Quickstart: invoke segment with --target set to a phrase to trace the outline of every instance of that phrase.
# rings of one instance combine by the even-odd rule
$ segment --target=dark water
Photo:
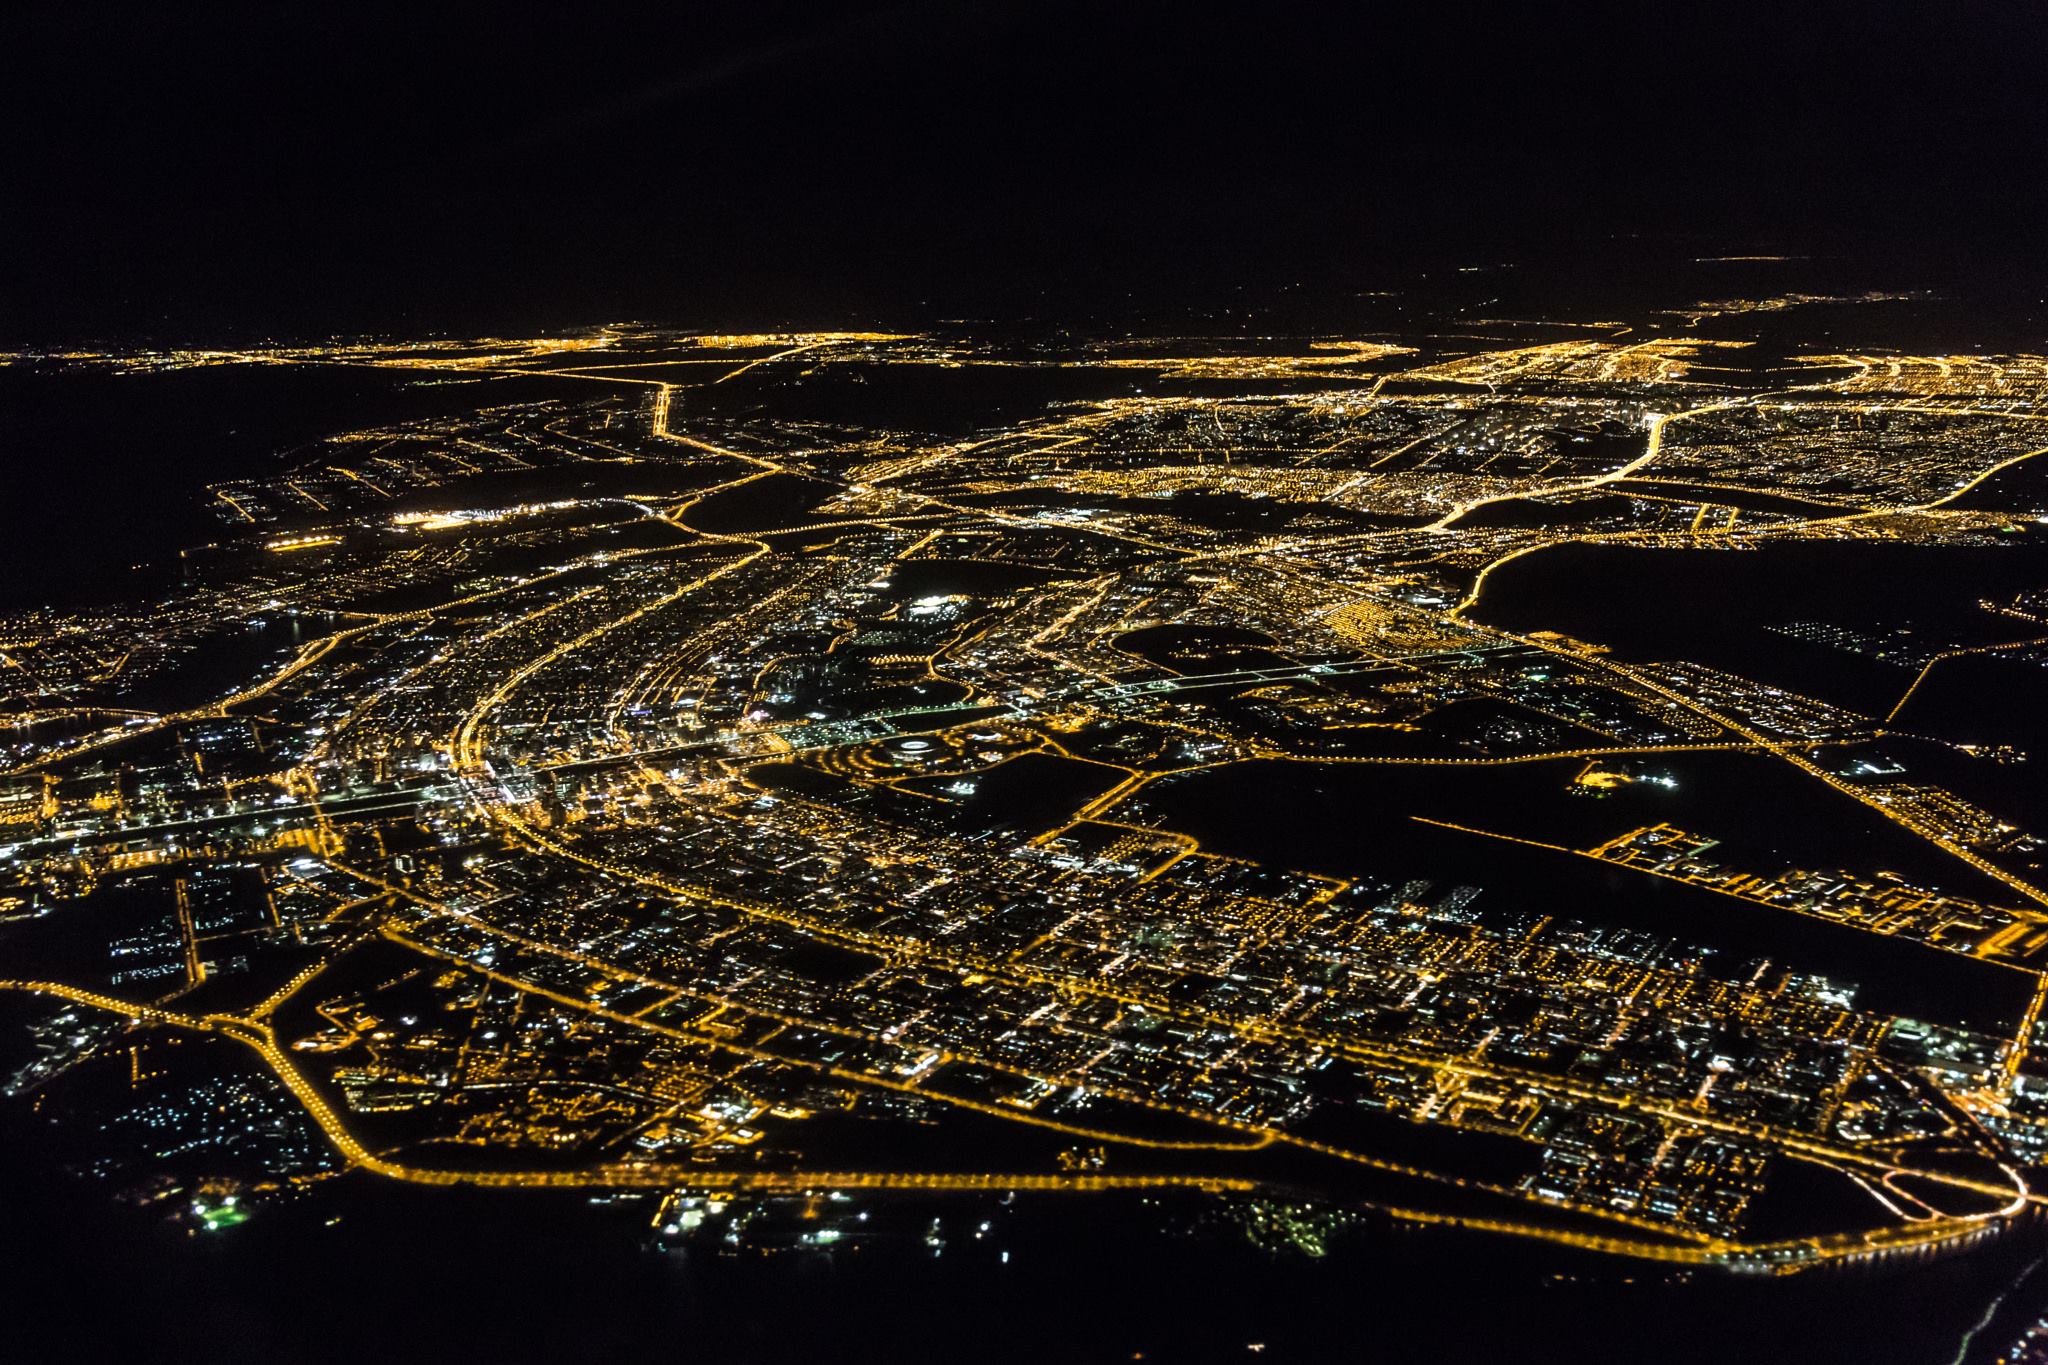
[[[1526,556],[1489,577],[1475,616],[1515,630],[1555,629],[1610,646],[1630,661],[1690,659],[1882,718],[1906,692],[1918,667],[1873,659],[1766,629],[1793,621],[1823,621],[1871,631],[1905,627],[1926,651],[2034,638],[2041,628],[2030,622],[1986,611],[1980,604],[2048,586],[2048,537],[2035,532],[1992,547],[1936,547],[1844,541],[1773,545],[1743,553],[1570,546]],[[1941,784],[2026,830],[2048,829],[2048,784],[2040,771],[2048,759],[2048,670],[2017,652],[1950,658],[1936,666],[1893,722],[1901,731],[1947,742],[2011,746],[2031,757],[2021,764],[1972,759],[1940,745],[1889,737],[1876,748],[1907,768],[1906,781]],[[1996,901],[2008,895],[1996,886],[1954,881],[1959,869],[1925,865],[1923,854],[1902,847],[1880,864]],[[1798,822],[1778,822],[1803,838],[1856,815],[1837,801],[1799,804]]]
[[[2006,1028],[2025,1006],[2029,979],[2006,968],[1744,902],[1589,859],[1421,823],[1419,816],[1581,849],[1658,820],[1721,836],[1727,843],[1712,856],[1768,876],[1789,865],[1941,872],[1940,854],[1904,861],[1919,850],[1863,819],[1864,809],[1797,773],[1751,755],[1673,755],[1678,787],[1640,785],[1598,801],[1562,794],[1577,760],[1494,769],[1372,766],[1270,761],[1239,764],[1166,779],[1147,787],[1140,804],[1215,852],[1329,875],[1372,878],[1393,884],[1424,877],[1443,890],[1462,884],[1481,887],[1478,909],[1489,914],[1546,914],[1596,925],[1632,928],[1716,950],[1718,975],[1755,960],[1856,985],[1858,1007],[1942,1022]]]
[[[1260,1252],[1219,1232],[1190,1232],[1190,1208],[1121,1197],[919,1206],[876,1214],[899,1227],[942,1216],[952,1238],[940,1256],[902,1235],[843,1251],[769,1257],[643,1251],[646,1209],[596,1208],[574,1197],[414,1189],[347,1176],[311,1200],[267,1209],[239,1229],[190,1237],[106,1201],[101,1192],[16,1158],[0,1169],[0,1260],[6,1361],[333,1362],[444,1360],[547,1361],[1145,1361],[1466,1362],[1714,1362],[1797,1359],[1816,1365],[1928,1365],[1949,1360],[1962,1336],[2039,1250],[2038,1228],[1962,1256],[1762,1281],[1707,1274],[1676,1283],[1653,1270],[1454,1234],[1371,1228],[1343,1236],[1324,1259]],[[989,1243],[971,1240],[977,1217],[997,1228]],[[6,1135],[17,1158],[30,1140],[17,1128]]]
[[[2026,623],[1989,615],[1977,603],[2048,585],[2048,535],[2030,534],[1989,547],[1934,547],[1858,541],[1804,542],[1771,545],[1745,552],[1568,545],[1521,557],[1490,576],[1472,614],[1481,621],[1519,631],[1556,630],[1605,645],[1630,660],[1690,659],[1883,716],[1911,680],[1911,672],[1864,657],[1770,632],[1766,627],[1798,621],[1822,621],[1855,627],[1911,625],[1930,642],[1974,644],[2022,637]]]
[[[206,484],[282,469],[292,448],[337,432],[521,402],[585,398],[565,382],[523,378],[464,384],[420,384],[417,376],[359,366],[235,365],[170,372],[126,374],[0,367],[0,444],[9,478],[8,494],[0,498],[1,606],[81,601],[135,592],[153,584],[133,571],[220,536],[225,525],[206,510]]]

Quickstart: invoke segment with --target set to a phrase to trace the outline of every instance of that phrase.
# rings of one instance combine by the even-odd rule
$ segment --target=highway
[[[812,1170],[709,1170],[695,1163],[629,1162],[569,1170],[458,1170],[416,1166],[372,1152],[360,1142],[259,1020],[219,1015],[198,1016],[49,982],[0,981],[0,989],[59,998],[146,1023],[219,1034],[249,1047],[278,1078],[346,1161],[378,1175],[409,1183],[483,1188],[692,1190],[710,1193],[902,1192],[1065,1193],[1179,1189],[1213,1193],[1245,1193],[1261,1188],[1261,1182],[1234,1175],[1161,1173]],[[1364,1200],[1359,1205],[1416,1224],[1456,1226],[1651,1261],[1785,1273],[1829,1262],[1867,1260],[1983,1236],[2032,1203],[2048,1203],[2048,1198],[2022,1191],[1997,1213],[1964,1217],[1940,1217],[1866,1232],[1748,1244],[1721,1238],[1668,1241],[1676,1229],[1645,1226],[1663,1235],[1654,1238],[1588,1233],[1532,1220],[1486,1219]],[[1430,1173],[1385,1162],[1383,1169],[1430,1178]],[[1310,1150],[1336,1150],[1301,1141]]]

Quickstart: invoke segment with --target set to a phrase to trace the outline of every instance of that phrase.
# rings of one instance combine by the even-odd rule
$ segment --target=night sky
[[[796,6],[755,1],[651,10],[517,5],[29,5],[9,14],[0,57],[11,132],[2,325],[12,340],[564,325],[630,317],[678,325],[1057,312],[1116,297],[1192,302],[1299,281],[1368,288],[1393,265],[1442,256],[1578,250],[1637,234],[1764,249],[1874,250],[2020,272],[2035,258],[2048,131],[2048,11],[2033,3],[1680,5],[1634,3],[1203,5],[1139,2]]]

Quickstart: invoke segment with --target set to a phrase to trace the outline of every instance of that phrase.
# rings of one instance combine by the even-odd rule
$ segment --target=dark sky
[[[1960,260],[2025,261],[2039,232],[2048,126],[2048,12],[2038,4],[1800,0],[1768,5],[1615,3],[1206,5],[1144,1],[797,6],[761,0],[634,10],[591,4],[103,5],[68,1],[14,6],[0,35],[9,136],[4,330],[19,337],[572,324],[622,317],[707,324],[1052,307],[1117,292],[1173,298],[1303,279],[1366,288],[1387,264],[1442,253],[1512,253],[1644,233],[1800,249],[1874,246]]]

